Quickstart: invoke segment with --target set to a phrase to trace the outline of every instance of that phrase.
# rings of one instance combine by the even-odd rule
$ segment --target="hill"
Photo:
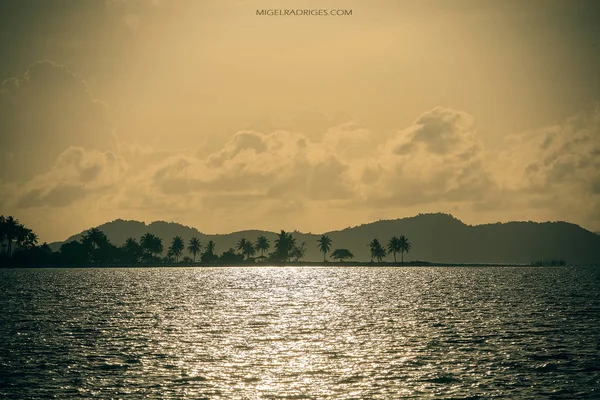
[[[565,260],[570,264],[600,264],[600,236],[577,225],[565,222],[511,222],[470,226],[448,214],[420,214],[413,217],[391,220],[383,220],[337,231],[327,232],[333,242],[333,249],[346,248],[353,252],[357,261],[369,261],[370,256],[367,244],[376,237],[385,245],[391,236],[406,235],[413,246],[410,253],[405,256],[405,260],[423,260],[442,263],[528,263],[539,260]],[[158,221],[147,224],[137,221],[117,220],[98,226],[114,244],[120,245],[129,237],[140,238],[144,233],[149,232],[161,237],[166,248],[174,236],[182,236],[186,241],[194,235],[204,243],[212,239],[216,244],[216,251],[220,253],[232,247],[243,237],[253,241],[260,235],[264,235],[273,243],[277,236],[275,232],[248,230],[226,234],[212,235],[203,233],[194,228],[171,222]],[[315,244],[320,235],[292,232],[298,243],[306,242],[307,252],[304,259],[308,261],[318,261],[323,259]],[[67,239],[66,241],[79,240],[83,232]],[[56,251],[64,241],[50,244]],[[393,261],[391,254],[386,260]]]

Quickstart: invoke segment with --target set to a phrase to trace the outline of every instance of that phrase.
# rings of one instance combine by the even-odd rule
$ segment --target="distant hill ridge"
[[[405,256],[405,260],[419,260],[444,263],[528,263],[539,260],[565,260],[570,264],[600,264],[600,236],[577,225],[565,222],[518,222],[496,223],[470,226],[448,214],[425,214],[393,220],[382,220],[336,231],[326,232],[333,240],[332,249],[347,248],[354,254],[357,261],[369,261],[370,256],[367,244],[376,237],[385,246],[391,236],[405,235],[412,244],[412,250]],[[195,228],[172,222],[156,221],[149,224],[143,222],[118,219],[96,227],[105,233],[113,244],[120,245],[129,237],[140,238],[144,233],[149,232],[161,237],[166,250],[174,236],[182,236],[186,242],[193,236],[198,237],[203,245],[209,240],[215,241],[217,254],[232,248],[243,237],[254,242],[259,235],[267,236],[272,245],[277,236],[275,232],[248,230],[224,234],[205,234]],[[323,259],[316,246],[320,234],[303,233],[295,231],[293,235],[299,243],[306,242],[307,252],[304,259],[308,261],[318,261]],[[81,239],[82,233],[69,237],[65,242]],[[64,241],[49,244],[56,251]],[[385,261],[393,261],[391,254]]]

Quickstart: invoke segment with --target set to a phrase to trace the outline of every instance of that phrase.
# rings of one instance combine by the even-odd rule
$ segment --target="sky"
[[[567,221],[600,232],[600,23],[600,4],[593,0],[371,0],[272,1],[268,0],[3,0],[0,9],[0,214],[13,215],[37,233],[42,241],[56,241],[116,218],[175,221],[207,233],[225,233],[244,229],[291,230],[319,233],[384,219],[401,218],[429,212],[448,212],[469,225],[510,221]],[[343,15],[257,15],[257,10],[344,10]]]

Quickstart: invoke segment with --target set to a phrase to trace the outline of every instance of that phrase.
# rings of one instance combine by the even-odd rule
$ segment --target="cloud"
[[[484,203],[490,202],[496,186],[487,164],[484,149],[475,131],[473,118],[464,112],[438,107],[422,115],[409,127],[400,131],[388,141],[378,142],[373,132],[352,122],[329,128],[321,141],[315,141],[300,133],[281,130],[269,133],[253,131],[239,131],[220,149],[205,157],[198,157],[194,151],[173,154],[141,171],[130,185],[135,188],[136,199],[132,202],[123,197],[132,207],[165,207],[185,213],[189,208],[208,207],[214,212],[228,212],[235,216],[243,200],[254,213],[272,218],[274,210],[286,210],[285,204],[296,204],[300,210],[327,209],[385,208],[391,210],[422,204],[467,204],[473,207],[486,208]]]
[[[209,165],[218,167],[222,166],[224,162],[237,156],[242,152],[251,152],[255,154],[262,153],[267,150],[267,144],[265,139],[265,135],[252,131],[241,131],[234,134],[232,139],[226,144],[224,148],[216,153],[209,156],[208,161]]]
[[[322,142],[323,146],[332,153],[347,159],[352,159],[373,158],[377,149],[378,137],[372,130],[362,126],[355,121],[349,121],[329,128],[323,137]]]
[[[427,152],[446,155],[450,154],[462,157],[468,157],[470,152],[474,150],[478,145],[474,132],[474,118],[470,115],[464,112],[441,107],[436,107],[420,116],[414,123],[412,127],[408,128],[398,139],[393,149],[395,154],[401,155],[405,154],[418,147],[424,148]]]
[[[67,68],[49,61],[40,61],[31,65],[22,77],[5,80],[0,87],[0,140],[3,144],[0,154],[2,168],[0,179],[12,181],[26,180],[51,168],[57,156],[71,146],[78,146],[106,151],[116,149],[116,143],[112,123],[108,116],[106,104],[92,97],[85,82],[78,78]]]
[[[535,155],[533,160],[526,166],[524,171],[525,177],[536,189],[545,190],[563,186],[580,186],[585,191],[593,192],[593,183],[600,175],[600,108],[598,107],[590,114],[581,114],[571,118],[561,125],[545,132],[539,131],[527,138],[523,144],[532,150]],[[537,149],[531,148],[537,144]]]
[[[289,196],[297,196],[315,199],[339,198],[349,194],[348,183],[345,173],[347,166],[334,154],[325,151],[302,134],[283,131],[279,131],[268,134],[251,131],[241,131],[234,134],[231,140],[220,150],[208,156],[205,160],[188,156],[175,156],[156,166],[150,174],[154,184],[162,193],[204,193],[208,194],[231,193],[245,193],[249,195],[265,195],[278,198]]]
[[[102,152],[98,150],[87,151],[82,148],[70,147],[59,155],[52,169],[45,174],[39,175],[15,190],[16,197],[16,207],[23,209],[46,206],[53,207],[62,207],[69,206],[77,201],[85,199],[88,195],[104,193],[112,189],[125,178],[128,168],[125,161],[111,152]]]
[[[502,175],[506,181],[513,178],[512,188],[526,188],[540,193],[568,186],[581,188],[584,192],[590,192],[594,181],[600,174],[600,106],[596,106],[593,110],[586,111],[567,119],[564,123],[535,130],[509,136],[506,140],[504,151],[500,155],[499,160],[510,173]]]
[[[443,107],[437,107],[420,116],[411,126],[400,131],[380,148],[380,156],[373,162],[366,165],[361,174],[360,181],[366,194],[365,201],[384,207],[392,207],[411,206],[416,204],[465,202],[471,204],[484,201],[494,189],[493,177],[486,164],[484,147],[475,130],[473,117],[466,113]]]
[[[487,221],[513,219],[564,219],[580,223],[599,220],[594,214],[600,207],[600,134],[600,112],[582,113],[559,125],[511,136],[506,140],[503,151],[488,152],[480,139],[472,115],[448,108],[436,107],[418,117],[414,123],[382,141],[373,130],[351,121],[330,128],[319,141],[300,133],[281,130],[267,133],[250,130],[236,132],[221,148],[203,157],[195,148],[169,151],[119,142],[118,151],[69,147],[56,156],[50,170],[23,181],[2,183],[1,203],[24,211],[52,207],[52,212],[103,212],[113,217],[188,221],[208,232],[257,227],[275,229],[277,224],[296,229],[329,229],[334,220],[343,226],[379,218],[390,218],[420,212],[451,212],[483,218]],[[318,215],[328,215],[320,221]]]
[[[514,207],[516,201],[520,202],[521,207],[528,209],[534,208],[548,216],[554,215],[556,219],[561,219],[600,224],[600,217],[597,213],[600,202],[599,184],[600,178],[600,104],[593,108],[579,113],[560,124],[509,136],[506,140],[504,150],[499,153],[495,167],[497,178],[505,190],[505,197],[512,199],[506,201],[508,207]]]
[[[45,192],[39,189],[34,189],[23,195],[18,204],[22,208],[38,207],[42,206],[57,207],[63,207],[71,205],[76,201],[84,197],[89,191],[81,185],[64,184],[51,188]]]

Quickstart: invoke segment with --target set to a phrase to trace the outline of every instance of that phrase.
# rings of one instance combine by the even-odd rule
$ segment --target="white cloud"
[[[361,177],[361,184],[366,195],[366,203],[373,202],[381,207],[396,207],[428,203],[457,202],[476,203],[484,200],[494,188],[493,180],[485,161],[485,152],[475,130],[473,117],[465,113],[440,107],[423,114],[409,127],[400,131],[380,148],[381,155],[370,163],[365,165]]]
[[[209,232],[251,228],[275,229],[279,226],[316,231],[342,227],[384,217],[395,217],[430,211],[455,212],[457,216],[476,222],[512,219],[563,219],[575,222],[598,221],[600,186],[599,109],[572,118],[560,125],[508,137],[502,152],[488,152],[479,139],[473,116],[460,111],[438,107],[423,114],[411,125],[381,143],[374,132],[355,123],[347,123],[329,128],[321,140],[314,140],[301,133],[285,131],[266,133],[254,131],[237,131],[222,148],[202,158],[196,149],[166,151],[120,143],[118,156],[114,152],[71,147],[57,157],[51,170],[25,181],[4,183],[3,190],[11,196],[0,196],[1,203],[25,212],[44,206],[55,212],[85,213],[146,220],[169,219],[185,222]]]
[[[517,202],[527,212],[542,213],[546,219],[563,219],[583,224],[596,226],[600,225],[600,216],[597,212],[600,202],[600,106],[596,105],[594,109],[582,112],[557,125],[509,136],[506,140],[505,147],[500,153],[494,166],[498,180],[505,190],[506,208],[513,208]]]

